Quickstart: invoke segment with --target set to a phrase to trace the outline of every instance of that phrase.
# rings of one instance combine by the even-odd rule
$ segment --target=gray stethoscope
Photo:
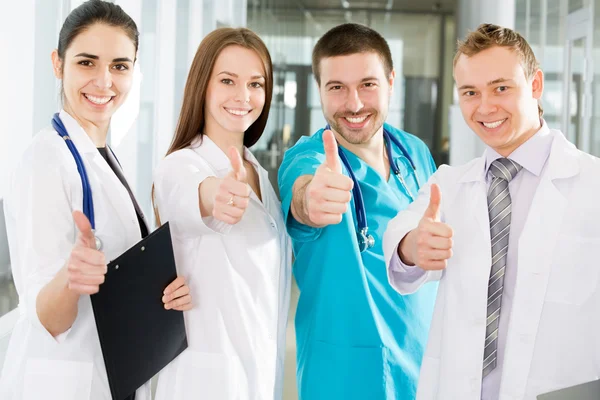
[[[89,181],[83,162],[79,153],[60,118],[58,113],[55,113],[52,119],[52,125],[58,134],[58,135],[62,137],[73,156],[82,182],[83,192],[83,212],[90,222],[92,228],[92,232],[95,232],[95,221],[94,210],[91,187]],[[102,241],[95,235],[96,250],[102,250]]]
[[[355,204],[355,211],[357,219],[357,236],[359,251],[363,252],[368,249],[373,247],[375,243],[374,237],[368,233],[368,228],[365,205],[359,183],[355,176],[348,159],[343,151],[341,146],[338,145],[338,153],[341,160],[348,172],[354,184],[352,191]],[[407,159],[411,167],[418,191],[421,185],[416,171],[416,167],[412,159],[405,148],[401,143],[398,138],[392,135],[384,128],[383,133],[385,147],[392,172],[398,177],[412,202],[414,197],[402,175],[397,163],[392,156],[391,144],[392,142],[400,149],[402,156]],[[328,124],[325,129],[331,129]]]

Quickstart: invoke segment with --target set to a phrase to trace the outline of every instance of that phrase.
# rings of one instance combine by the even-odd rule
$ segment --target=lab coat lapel
[[[269,182],[268,172],[261,167],[257,160],[251,152],[246,148],[244,150],[244,158],[250,162],[254,167],[257,173],[259,180],[259,187],[261,194],[262,201],[258,197],[252,190],[251,192],[250,199],[255,202],[256,202],[259,207],[268,214],[270,215],[269,211],[269,203],[270,197],[267,192],[267,185]]]
[[[101,155],[96,150],[96,153],[86,153],[85,157],[87,158],[88,163],[91,167],[92,171],[88,172],[89,175],[96,174],[97,178],[95,181],[98,182],[100,189],[104,192],[101,198],[108,200],[117,216],[118,216],[127,232],[128,238],[133,235],[134,227],[139,233],[139,228],[135,213],[135,209],[131,207],[132,203],[129,195],[126,189]],[[96,203],[101,196],[93,194]]]
[[[515,291],[509,324],[501,388],[501,399],[524,398],[535,345],[535,340],[541,317],[553,259],[553,249],[556,248],[565,211],[568,204],[564,195],[556,186],[556,180],[571,178],[579,174],[579,166],[573,152],[576,151],[560,132],[553,131],[555,137],[546,168],[542,175],[527,216],[527,220],[519,241],[518,267]]]
[[[139,237],[139,228],[136,221],[135,211],[131,206],[131,200],[127,191],[105,160],[99,153],[95,145],[76,120],[63,110],[59,115],[70,137],[81,156],[90,182],[95,211],[96,225],[100,219],[97,212],[99,202],[107,200],[112,204],[115,213],[122,222],[122,226],[126,229],[127,237]],[[96,192],[97,188],[103,191],[102,195]]]
[[[437,296],[444,295],[448,318],[453,320],[444,332],[442,341],[452,344],[443,348],[440,363],[441,373],[438,390],[449,398],[472,399],[471,393],[480,393],[481,377],[481,363],[483,359],[483,338],[485,334],[487,287],[491,266],[491,253],[488,210],[487,203],[487,187],[485,179],[485,156],[474,161],[459,180],[454,193],[450,189],[446,193],[442,192],[442,201],[447,203],[443,207],[454,219],[445,221],[455,229],[456,241],[462,243],[468,243],[468,253],[459,253],[452,259],[447,271],[446,281],[444,287],[445,295],[440,291]],[[468,317],[461,323],[457,323],[452,310],[460,310],[460,314]]]
[[[107,152],[108,158],[115,170],[115,173],[119,175],[119,180],[123,180],[127,186],[128,192],[132,190],[123,172],[120,164],[118,160],[114,154],[111,148],[107,146],[109,151]],[[151,232],[145,216],[134,195],[130,196],[137,214],[140,216],[146,228],[146,230],[149,234]]]
[[[471,198],[467,200],[467,204],[472,207],[471,212],[473,212],[477,221],[477,224],[486,243],[490,242],[490,235],[489,220],[487,202],[487,187],[485,179],[486,174],[485,167],[485,161],[486,157],[484,152],[484,155],[476,160],[465,173],[459,182],[463,184],[473,184],[472,191],[468,196]],[[461,197],[461,201],[466,200]]]

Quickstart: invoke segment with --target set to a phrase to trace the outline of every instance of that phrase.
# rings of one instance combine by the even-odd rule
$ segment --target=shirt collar
[[[553,138],[545,121],[542,119],[542,126],[534,135],[510,154],[507,158],[517,163],[534,175],[539,176],[550,154]],[[487,146],[485,154],[485,171],[488,171],[489,167],[494,160],[504,157],[491,148]]]

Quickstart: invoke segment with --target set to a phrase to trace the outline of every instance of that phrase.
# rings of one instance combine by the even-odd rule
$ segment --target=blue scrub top
[[[350,204],[340,223],[322,228],[313,228],[298,223],[289,212],[292,195],[292,187],[297,178],[314,172],[325,160],[322,138],[323,129],[309,137],[303,137],[286,152],[279,173],[279,184],[283,210],[295,254],[294,273],[300,292],[295,324],[297,345],[297,378],[300,399],[410,400],[415,398],[419,372],[432,316],[438,283],[428,283],[415,294],[402,296],[389,285],[382,247],[382,238],[389,221],[412,201],[399,179],[392,171],[388,181],[351,152],[344,150],[362,190],[367,216],[369,231],[375,238],[375,246],[363,253],[359,253],[356,235],[357,229],[354,200]],[[414,136],[385,124],[385,129],[400,140],[413,160],[420,181],[423,185],[435,171],[435,165],[428,149],[422,141]],[[392,141],[393,158],[414,197],[418,191],[417,184],[408,161]],[[342,163],[343,174],[348,174]]]

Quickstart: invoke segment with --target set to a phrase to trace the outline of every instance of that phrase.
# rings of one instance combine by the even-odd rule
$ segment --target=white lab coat
[[[550,155],[544,169],[519,241],[517,278],[509,322],[499,400],[535,400],[536,395],[600,378],[600,259],[597,254],[600,247],[600,160],[574,148],[559,131],[550,130],[554,138]],[[418,282],[396,282],[395,287],[401,293],[412,293],[427,280],[441,279],[428,343],[421,370],[417,398],[421,400],[440,399],[477,400],[481,396],[482,365],[486,324],[487,287],[491,265],[490,233],[486,194],[485,156],[459,167],[442,167],[429,181],[440,186],[442,194],[441,216],[454,230],[453,256],[444,272],[429,272]],[[429,184],[413,204],[389,223],[384,239],[385,256],[388,264],[401,238],[417,225],[429,201]]]
[[[11,179],[10,190],[5,202],[5,210],[13,276],[19,297],[20,316],[13,330],[0,381],[0,398],[4,400],[110,400],[111,396],[89,295],[82,295],[79,300],[77,318],[69,330],[54,339],[41,324],[36,313],[36,299],[41,288],[47,284],[66,263],[76,239],[76,229],[72,216],[72,210],[82,210],[83,188],[74,159],[63,139],[50,127],[38,133],[15,169]],[[93,195],[97,236],[103,241],[103,250],[108,260],[113,259],[140,240],[140,231],[133,204],[128,193],[87,135],[74,119],[62,110],[60,116],[73,142],[80,153],[88,175]],[[149,384],[137,390],[136,400],[150,399]]]
[[[259,176],[262,202],[252,193],[250,202],[241,221],[234,225],[225,224],[210,217],[202,218],[199,209],[198,186],[204,179],[211,176],[224,177],[231,169],[229,159],[211,139],[204,135],[202,141],[199,136],[189,148],[174,152],[159,163],[154,175],[156,205],[162,222],[170,221],[178,273],[185,277],[190,287],[194,308],[184,313],[189,347],[160,373],[156,396],[156,400],[229,400],[266,400],[282,398],[285,341],[291,282],[291,249],[280,205],[266,172],[246,148],[244,156],[255,166]]]

